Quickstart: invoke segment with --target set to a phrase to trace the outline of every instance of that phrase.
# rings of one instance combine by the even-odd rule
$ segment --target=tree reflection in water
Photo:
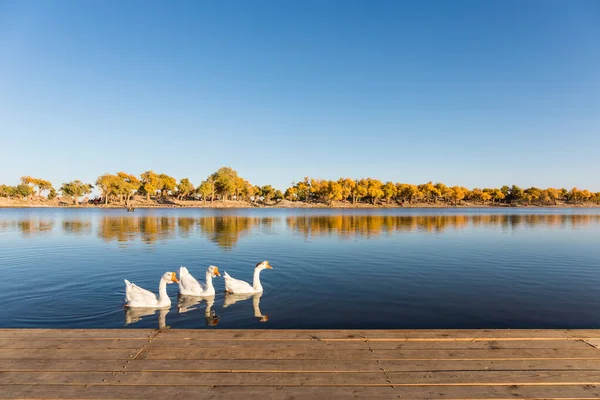
[[[199,234],[226,250],[234,248],[243,238],[258,229],[272,229],[275,222],[284,222],[288,231],[306,238],[313,237],[335,235],[343,238],[364,237],[371,237],[407,232],[441,233],[448,230],[477,229],[495,227],[505,230],[541,227],[564,227],[576,228],[600,222],[600,215],[588,214],[508,214],[444,215],[365,215],[341,214],[339,215],[292,215],[285,217],[213,216],[199,217],[149,216],[104,216],[93,222],[82,219],[71,219],[63,220],[61,225],[63,233],[77,235],[89,235],[95,227],[98,237],[107,242],[116,241],[123,244],[134,241],[139,241],[149,245],[177,238],[184,238]],[[3,221],[0,225],[0,231],[17,230],[25,236],[44,234],[52,231],[54,224],[52,219],[33,218],[14,221]]]

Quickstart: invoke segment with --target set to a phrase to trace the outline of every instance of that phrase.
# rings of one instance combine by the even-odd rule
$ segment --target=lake
[[[524,208],[520,209],[376,209],[372,210],[306,209],[139,209],[132,213],[116,209],[0,209],[0,327],[45,328],[211,328],[384,329],[401,328],[600,328],[600,209],[542,209]],[[251,281],[254,265],[267,259],[274,269],[262,271],[263,295],[237,299],[224,293],[223,278],[214,280],[217,293],[212,301],[178,297],[178,285],[167,286],[174,305],[166,311],[124,309],[124,278],[156,293],[161,274],[185,266],[203,282],[207,265],[214,264],[234,277]]]

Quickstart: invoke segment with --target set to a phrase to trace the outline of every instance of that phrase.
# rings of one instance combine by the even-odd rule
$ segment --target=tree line
[[[379,204],[427,203],[431,204],[442,203],[448,205],[459,205],[463,200],[478,204],[508,204],[512,203],[546,205],[556,205],[558,201],[568,202],[573,204],[588,202],[600,204],[600,192],[592,192],[575,188],[569,190],[552,188],[542,189],[534,187],[523,189],[515,185],[498,188],[471,189],[461,186],[454,186],[450,187],[440,182],[434,184],[430,182],[418,185],[389,181],[384,183],[376,179],[368,178],[357,180],[346,178],[341,178],[336,181],[307,178],[294,184],[285,191],[284,197],[290,201],[319,202],[331,204],[335,201],[349,202],[353,204],[364,202],[374,205]]]
[[[56,190],[49,181],[28,176],[22,177],[20,184],[14,186],[0,185],[0,197],[28,199],[39,198],[54,199],[60,194],[77,204],[80,198],[91,193],[95,185],[99,190],[103,204],[129,204],[134,195],[144,196],[147,201],[165,199],[215,201],[237,200],[254,204],[260,202],[266,204],[284,199],[294,202],[321,203],[331,205],[335,202],[397,205],[420,203],[451,205],[455,206],[467,202],[483,205],[517,204],[522,205],[556,205],[559,201],[571,204],[591,203],[600,204],[600,193],[577,189],[553,188],[542,189],[534,187],[524,189],[515,185],[498,188],[469,188],[429,182],[419,185],[366,178],[357,180],[346,178],[335,180],[323,180],[306,177],[301,181],[294,183],[282,193],[270,185],[260,186],[254,185],[238,175],[237,171],[229,167],[223,167],[210,175],[196,187],[188,178],[177,179],[166,174],[147,171],[138,176],[122,172],[100,175],[94,185],[77,180],[65,183]]]
[[[20,184],[14,186],[0,185],[0,197],[15,198],[30,200],[36,198],[56,199],[59,193],[64,197],[69,198],[77,205],[80,198],[92,193],[94,186],[101,192],[101,199],[104,204],[123,204],[128,205],[134,195],[143,195],[147,201],[175,198],[179,200],[200,200],[213,202],[217,200],[235,200],[253,203],[260,201],[267,203],[283,199],[283,193],[269,185],[257,186],[240,177],[236,171],[229,167],[223,167],[210,175],[196,187],[188,178],[177,179],[166,174],[147,171],[138,176],[124,172],[113,174],[108,173],[98,177],[94,185],[77,180],[64,183],[57,191],[49,181],[43,179],[26,176],[22,177]]]

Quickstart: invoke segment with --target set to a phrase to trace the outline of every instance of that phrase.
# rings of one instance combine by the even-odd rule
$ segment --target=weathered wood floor
[[[224,398],[257,399],[429,399],[600,398],[600,330],[401,330],[397,331],[195,330],[54,330],[0,329],[0,398],[154,399],[179,398],[213,399]]]

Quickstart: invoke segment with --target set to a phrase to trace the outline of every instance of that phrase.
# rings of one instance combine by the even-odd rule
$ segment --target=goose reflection
[[[214,304],[215,296],[207,296],[203,297],[180,295],[177,304],[179,313],[182,314],[198,308],[197,306],[204,301],[206,302],[206,306],[204,315],[205,317],[205,321],[207,326],[215,326],[219,323],[220,317],[214,313],[216,312],[212,308]]]
[[[260,299],[264,293],[261,292],[253,294],[236,294],[226,293],[224,299],[223,308],[226,308],[238,302],[247,300],[251,297],[253,299],[254,317],[261,323],[269,321],[269,316],[262,313],[259,307],[260,303]]]
[[[125,308],[125,326],[130,324],[134,324],[148,316],[152,316],[156,314],[156,311],[158,311],[158,328],[161,329],[169,328],[166,325],[166,316],[169,312],[168,308],[157,309],[147,308]]]

